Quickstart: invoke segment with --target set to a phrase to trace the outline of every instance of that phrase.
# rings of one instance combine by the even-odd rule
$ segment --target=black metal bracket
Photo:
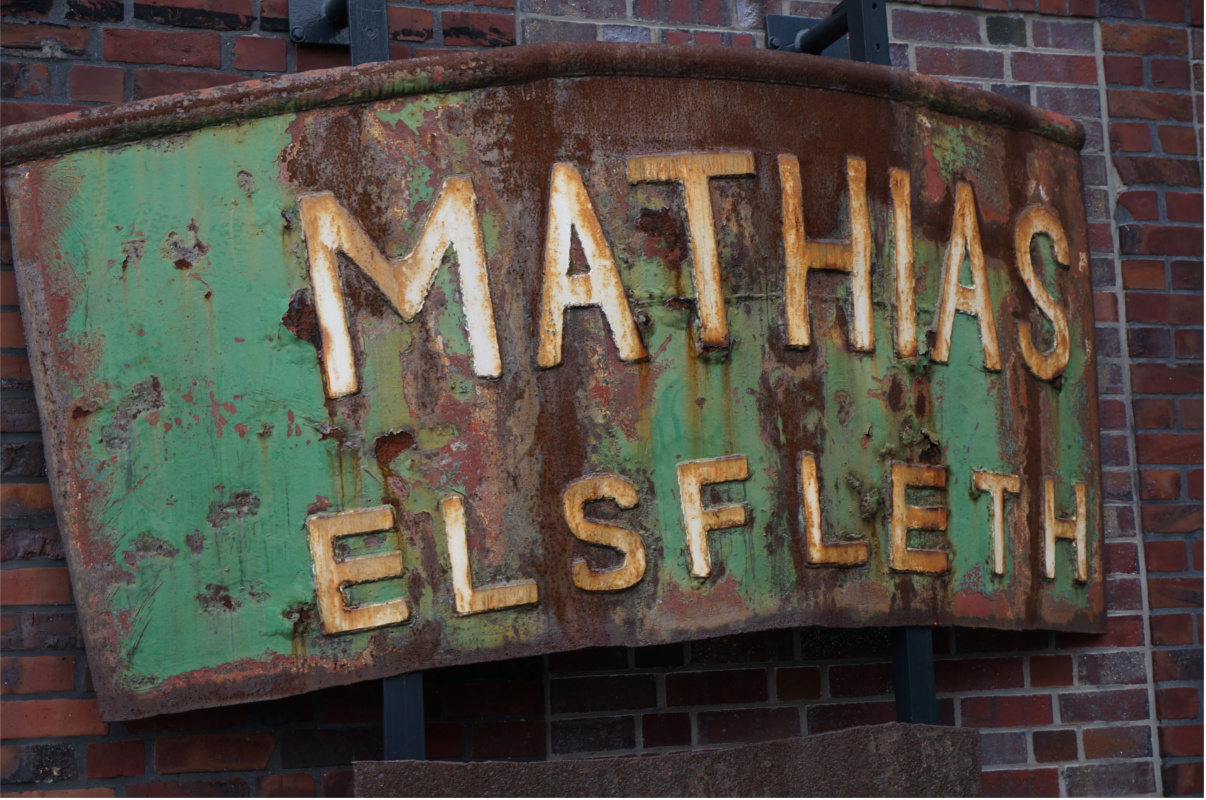
[[[389,60],[388,26],[386,0],[289,0],[289,27],[291,41],[298,43],[350,46],[352,65]]]
[[[937,725],[937,718],[932,629],[923,627],[905,627],[892,629],[893,671],[897,721],[918,724]]]
[[[767,49],[823,55],[882,65],[891,66],[886,8],[885,0],[843,0],[825,19],[817,20],[781,15],[769,15],[765,17]]]
[[[383,704],[384,756],[385,760],[426,760],[425,736],[425,722],[423,688],[423,673],[419,671],[383,679]]]

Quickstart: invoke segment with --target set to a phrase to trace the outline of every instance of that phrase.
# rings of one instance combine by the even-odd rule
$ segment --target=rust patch
[[[226,527],[232,519],[242,520],[246,517],[258,514],[260,502],[260,498],[249,491],[231,491],[227,498],[212,501],[206,519],[210,526],[216,530]],[[219,485],[214,488],[219,494],[224,491],[225,487]]]
[[[233,612],[243,605],[243,601],[231,594],[229,587],[225,585],[208,583],[205,593],[194,595],[197,602],[204,613],[222,613]]]
[[[199,238],[199,228],[197,221],[193,218],[186,228],[187,234],[179,234],[175,231],[170,231],[160,252],[165,259],[172,262],[177,269],[186,270],[193,268],[211,250],[210,245]]]
[[[129,431],[134,421],[141,415],[164,407],[163,391],[158,377],[152,376],[134,385],[118,403],[112,424],[104,427],[101,432],[102,443],[110,450],[115,451],[125,448],[129,443]]]

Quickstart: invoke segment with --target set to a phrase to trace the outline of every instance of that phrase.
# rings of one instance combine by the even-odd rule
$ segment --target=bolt
[[[300,26],[295,26],[291,31],[290,35],[293,41],[297,42],[301,42],[303,40],[304,34],[303,28]]]
[[[770,37],[768,40],[768,45],[770,49],[779,49],[781,44],[779,39],[776,37]]]

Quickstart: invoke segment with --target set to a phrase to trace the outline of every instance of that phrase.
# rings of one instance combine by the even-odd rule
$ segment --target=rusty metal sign
[[[75,591],[104,715],[111,720],[271,696],[429,667],[610,644],[640,645],[780,626],[957,625],[1096,631],[1104,624],[1093,334],[1077,125],[1065,119],[966,88],[878,67],[762,52],[578,44],[538,46],[280,78],[10,128],[5,154],[21,295]]]

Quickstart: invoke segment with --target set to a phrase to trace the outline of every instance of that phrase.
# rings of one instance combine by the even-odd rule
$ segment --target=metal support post
[[[781,15],[766,15],[765,22],[768,48],[789,52],[817,54],[889,66],[891,65],[885,0],[843,0],[825,19],[817,20]]]
[[[421,671],[394,676],[383,680],[384,730],[384,760],[426,760],[423,684],[423,675]]]
[[[904,627],[892,629],[893,669],[897,721],[918,724],[937,724],[936,694],[934,674],[932,629],[924,627]]]
[[[296,43],[339,45],[350,45],[352,65],[389,60],[387,8],[385,0],[289,0],[290,38]]]

